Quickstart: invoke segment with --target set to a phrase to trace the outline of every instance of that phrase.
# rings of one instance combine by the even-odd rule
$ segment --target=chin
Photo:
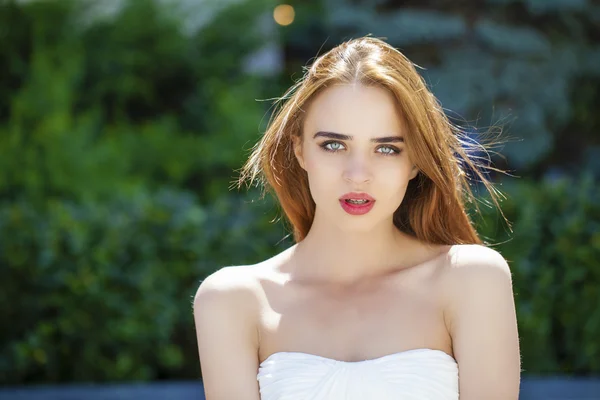
[[[381,217],[371,213],[364,215],[356,216],[347,214],[342,209],[335,223],[342,231],[349,233],[368,233],[374,230],[380,225],[382,221]]]

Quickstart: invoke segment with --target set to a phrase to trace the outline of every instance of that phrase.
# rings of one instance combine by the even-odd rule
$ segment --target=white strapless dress
[[[454,358],[442,351],[430,349],[414,349],[384,356],[379,358],[353,362],[346,362],[301,352],[276,352],[261,363],[257,377],[260,389],[261,400],[415,400],[458,400],[458,366]]]

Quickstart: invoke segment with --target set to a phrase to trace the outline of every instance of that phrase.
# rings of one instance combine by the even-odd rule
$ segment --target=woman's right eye
[[[326,151],[332,152],[336,152],[343,149],[343,145],[341,142],[333,141],[328,141],[330,142],[325,142],[319,146],[321,147]]]

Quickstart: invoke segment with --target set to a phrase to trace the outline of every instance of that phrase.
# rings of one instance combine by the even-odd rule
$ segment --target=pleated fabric
[[[282,352],[274,353],[260,364],[257,378],[260,388],[261,400],[392,400],[458,400],[458,365],[452,357],[443,351],[430,349],[415,349],[389,355],[374,359],[354,362],[346,362],[301,352]]]

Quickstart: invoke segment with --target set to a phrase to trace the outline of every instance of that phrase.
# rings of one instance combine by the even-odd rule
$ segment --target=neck
[[[416,239],[399,231],[394,225],[391,219],[368,231],[349,231],[316,216],[308,235],[296,247],[294,252],[298,267],[295,272],[296,276],[302,279],[342,284],[349,284],[360,281],[366,278],[380,275],[410,265],[411,261],[419,258],[418,253],[423,254],[423,245]]]

